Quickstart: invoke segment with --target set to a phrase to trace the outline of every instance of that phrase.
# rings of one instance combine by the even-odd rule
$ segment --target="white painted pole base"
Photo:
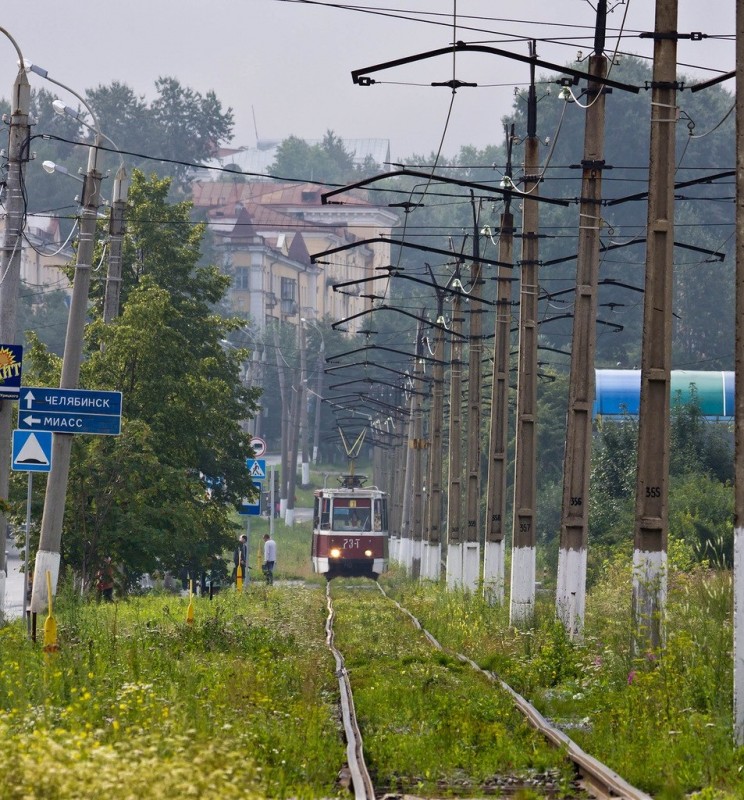
[[[432,544],[428,543],[424,543],[422,560],[421,575],[422,579],[438,582],[440,577],[441,544]]]
[[[310,482],[310,470],[308,462],[302,462],[301,469],[301,482],[303,486],[307,486]]]
[[[286,513],[287,507],[287,498],[281,498],[279,502],[279,516],[284,517]]]
[[[49,600],[47,590],[47,581],[46,576],[47,572],[51,573],[52,596],[56,596],[60,562],[60,553],[39,550],[36,555],[33,577],[32,595],[29,609],[33,613],[44,613],[48,611]]]
[[[586,549],[560,549],[559,556],[557,578],[556,603],[556,612],[564,627],[571,638],[580,638],[583,628],[585,613],[587,553]]]
[[[406,536],[400,538],[399,553],[399,564],[409,573],[410,573],[412,562],[412,540]]]
[[[390,536],[388,545],[389,549],[388,551],[390,563],[399,563],[400,538],[396,536]]]
[[[448,546],[447,556],[446,577],[447,586],[449,590],[461,589],[463,585],[463,544],[454,544]]]
[[[512,548],[511,600],[510,607],[510,624],[517,626],[531,624],[534,616],[535,598],[536,552],[534,547]]]
[[[667,593],[667,553],[663,551],[642,551],[634,550],[633,561],[633,607],[636,629],[637,645],[645,644],[652,648],[663,646],[664,630],[664,617]]]
[[[478,542],[466,542],[464,548],[463,575],[463,588],[467,591],[476,592],[478,589],[480,578],[480,546]]]
[[[286,526],[291,527],[295,524],[295,509],[286,509],[284,521]]]
[[[489,604],[496,605],[504,604],[504,581],[505,571],[504,554],[505,550],[503,541],[498,542],[486,542],[484,549],[484,597]]]

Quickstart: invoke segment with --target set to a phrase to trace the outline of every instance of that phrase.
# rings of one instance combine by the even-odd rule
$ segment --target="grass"
[[[3,800],[67,799],[194,796],[303,798],[336,796],[335,773],[345,758],[335,719],[336,686],[332,660],[323,641],[324,595],[316,590],[273,591],[256,585],[245,595],[226,590],[212,601],[197,598],[194,625],[185,624],[187,599],[157,596],[101,605],[85,604],[68,595],[58,603],[61,652],[47,657],[26,639],[21,622],[0,629],[0,738],[0,771],[6,776],[0,794]]]
[[[363,733],[366,760],[378,792],[413,793],[426,796],[446,794],[483,796],[492,787],[509,784],[513,790],[538,775],[549,776],[548,781],[567,790],[571,775],[558,751],[548,746],[515,709],[510,697],[454,658],[437,651],[388,600],[383,597],[369,582],[348,586],[337,581],[331,586],[336,612],[336,644],[344,656],[354,694],[354,703]]]
[[[571,642],[555,618],[553,598],[538,598],[535,627],[527,631],[514,630],[508,626],[508,607],[490,607],[479,595],[440,591],[439,587],[411,584],[392,575],[386,577],[387,587],[447,649],[468,655],[485,668],[493,670],[569,734],[585,750],[614,769],[628,781],[656,797],[674,800],[695,796],[719,800],[744,797],[744,748],[735,748],[732,739],[732,593],[730,573],[702,570],[670,575],[666,647],[662,653],[633,653],[630,616],[631,576],[630,565],[621,559],[606,565],[604,575],[587,600],[587,616],[583,643]]]

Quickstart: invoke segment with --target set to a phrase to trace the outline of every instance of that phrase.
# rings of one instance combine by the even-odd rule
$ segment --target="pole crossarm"
[[[464,256],[457,256],[450,250],[405,241],[382,235],[368,239],[362,239],[320,252],[310,257],[311,263],[324,263],[321,257],[380,242],[405,247],[446,256],[450,258],[455,256],[458,261],[464,260]],[[470,256],[467,260],[492,266],[511,266],[502,263],[497,260]],[[351,281],[344,283],[336,284],[336,286],[345,286],[364,281]],[[392,268],[388,271],[397,275],[399,271],[398,268]]]
[[[364,383],[370,385],[381,386],[385,386],[396,389],[402,389],[399,385],[388,382],[378,380],[374,380],[368,377],[363,378],[358,378],[328,386],[329,390],[334,390],[341,387],[350,386],[355,384]],[[423,396],[427,396],[427,393],[409,388],[405,388],[406,392]]]
[[[365,310],[331,324],[332,328],[338,330],[340,326],[355,319],[359,318],[378,311],[388,310],[393,311],[423,322],[432,327],[445,332],[453,336],[457,336],[462,339],[468,339],[468,337],[457,333],[444,326],[393,306],[384,304],[374,308]]]
[[[409,358],[417,358],[433,364],[441,363],[444,364],[449,364],[449,362],[442,362],[432,357],[426,356],[421,354],[416,356],[414,354],[380,345],[371,344],[364,347],[327,357],[326,361],[331,362],[337,359],[369,350],[380,350],[406,356]]]
[[[339,370],[362,366],[365,367],[373,367],[399,375],[408,378],[412,377],[410,372],[395,369],[375,362],[366,361],[347,364],[342,364],[332,367],[327,368],[323,371],[327,374],[334,373]],[[435,382],[434,378],[426,376],[421,376],[421,380],[428,382]]]
[[[380,280],[387,280],[393,277],[399,277],[409,281],[434,288],[438,298],[444,294],[456,295],[467,300],[468,299],[491,306],[496,305],[495,301],[490,301],[480,297],[472,296],[466,292],[451,288],[449,285],[442,286],[434,282],[430,282],[410,276],[396,270],[391,270],[388,274],[338,283],[331,286],[336,291],[348,286]],[[513,278],[501,278],[497,276],[497,280],[506,280],[513,281]]]
[[[486,45],[470,44],[458,40],[454,45],[409,56],[351,71],[352,80],[356,85],[367,86],[376,82],[367,76],[372,73],[445,55],[464,52],[480,52],[503,57],[531,65],[570,75],[578,80],[583,79],[633,93],[639,94],[641,87],[615,81],[605,77],[601,78],[593,76],[588,73],[542,60],[533,55],[526,56]]]
[[[346,186],[337,188],[321,194],[321,204],[329,204],[329,198],[338,194],[342,194],[354,189],[363,187],[381,180],[396,177],[407,176],[435,182],[460,186],[469,189],[499,194],[508,199],[512,199],[514,195],[523,194],[513,188],[507,189],[489,185],[426,172],[405,168],[370,177]],[[561,206],[569,206],[574,201],[531,195],[531,199],[550,204]]]
[[[692,251],[711,256],[717,261],[721,262],[725,260],[726,254],[717,250],[713,250],[675,241],[674,246],[678,248]],[[604,253],[629,246],[647,242],[646,237],[637,237],[630,241],[612,245],[602,245],[599,249],[599,253]],[[577,253],[573,255],[549,260],[541,263],[543,267],[551,266],[571,261],[577,258]],[[550,294],[551,298],[562,292]]]
[[[686,181],[674,183],[674,190],[702,184],[710,184],[715,181],[736,175],[736,170],[728,170],[726,171]],[[646,199],[650,195],[648,191],[643,192],[618,198],[612,200],[604,201],[604,205],[608,207],[626,202]]]

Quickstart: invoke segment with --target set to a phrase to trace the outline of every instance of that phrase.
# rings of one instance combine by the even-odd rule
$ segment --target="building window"
[[[234,288],[238,290],[250,290],[250,272],[248,267],[235,267]]]
[[[297,284],[296,280],[285,278],[281,278],[281,299],[284,301],[296,301],[296,288]]]

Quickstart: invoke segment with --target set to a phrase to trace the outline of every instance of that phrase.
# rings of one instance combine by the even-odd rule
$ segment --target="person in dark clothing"
[[[239,541],[234,552],[234,565],[233,578],[237,579],[239,567],[240,569],[240,575],[242,580],[245,581],[248,562],[247,541],[247,534],[243,534],[239,537]]]
[[[97,575],[97,587],[101,597],[106,602],[113,602],[114,577],[113,568],[111,557],[106,557]]]

